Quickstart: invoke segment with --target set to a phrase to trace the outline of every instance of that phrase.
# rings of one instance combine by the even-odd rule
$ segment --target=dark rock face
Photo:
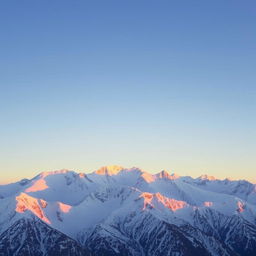
[[[229,219],[224,226],[221,231],[221,234],[226,244],[234,250],[238,255],[247,256],[255,256],[256,254],[256,227],[247,221],[235,216],[230,218]]]
[[[200,229],[188,224],[177,226],[161,220],[149,213],[140,213],[139,221],[135,213],[130,216],[126,216],[122,221],[114,220],[111,225],[101,224],[96,227],[83,243],[79,243],[66,235],[52,228],[45,223],[35,217],[20,219],[0,235],[0,256],[107,256],[162,256],[166,255],[175,256],[255,256],[256,248],[256,227],[250,223],[237,216],[223,220],[223,225],[216,224],[213,232],[209,223],[210,217],[206,218],[206,216],[200,218]],[[197,223],[200,216],[195,216]]]
[[[165,255],[176,255],[191,256],[195,255],[202,256],[209,256],[211,255],[198,239],[192,239],[180,229],[176,226],[157,219],[150,214],[143,214],[141,222],[132,223],[126,226],[121,223],[120,225],[106,226],[99,225],[85,243],[85,246],[97,255],[112,255],[110,256],[119,255],[133,255],[137,256],[141,255],[148,256],[154,255],[158,256]]]
[[[13,255],[22,256],[70,256],[68,255],[85,256],[90,255],[75,241],[67,236],[58,231],[51,228],[46,224],[39,220],[35,219],[21,219],[15,223],[7,230],[1,234],[0,239],[0,255],[3,256],[15,256]]]
[[[210,225],[212,220],[209,215],[214,213],[209,213],[201,219],[200,228],[195,227],[189,224],[177,226],[158,219],[150,214],[142,214],[140,222],[137,217],[135,222],[130,218],[125,219],[122,223],[118,222],[107,225],[98,225],[91,235],[87,239],[83,245],[96,255],[108,255],[112,256],[131,255],[137,256],[141,255],[146,256],[160,256],[164,255],[177,256],[211,256],[251,256],[256,255],[256,226],[237,216],[219,220],[214,219],[214,226]],[[197,222],[199,217],[196,215]],[[221,217],[221,215],[216,216]]]

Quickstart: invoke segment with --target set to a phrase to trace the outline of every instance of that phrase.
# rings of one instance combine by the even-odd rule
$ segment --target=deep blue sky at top
[[[221,177],[228,176],[253,179],[255,170],[256,138],[256,1],[199,1],[105,0],[99,1],[65,0],[47,1],[11,0],[0,2],[0,171],[3,182],[26,176],[31,177],[39,171],[66,168],[85,171],[95,169],[106,164],[120,164],[127,167],[138,166],[150,171],[158,171],[163,168],[172,169],[183,174],[196,175],[205,172]]]

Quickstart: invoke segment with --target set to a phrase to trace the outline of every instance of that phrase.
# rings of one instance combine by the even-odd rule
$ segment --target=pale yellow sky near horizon
[[[194,170],[192,171],[187,171],[183,170],[177,171],[175,169],[169,168],[157,168],[159,169],[153,168],[155,169],[149,168],[142,168],[138,166],[132,166],[118,165],[129,169],[129,168],[136,167],[141,169],[144,171],[154,174],[164,170],[168,171],[171,175],[171,173],[175,173],[179,175],[180,176],[190,176],[194,178],[196,178],[202,175],[206,174],[210,176],[214,176],[216,179],[220,179],[222,180],[226,178],[229,178],[233,180],[238,180],[243,179],[247,180],[252,183],[256,184],[256,178],[253,178],[253,174],[252,172],[252,176],[247,178],[243,177],[242,172],[241,173],[237,173],[233,176],[229,175],[225,175],[225,172],[210,172]],[[53,171],[65,169],[74,171],[78,173],[83,173],[87,174],[95,171],[99,169],[104,166],[111,166],[109,165],[103,165],[96,168],[70,168],[64,168],[42,169],[37,169],[37,171],[30,170],[24,171],[15,172],[9,171],[4,173],[4,175],[0,175],[0,185],[3,185],[17,182],[24,178],[31,179],[40,173],[46,171]]]

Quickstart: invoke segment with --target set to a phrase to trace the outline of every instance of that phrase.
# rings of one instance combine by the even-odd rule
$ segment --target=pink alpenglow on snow
[[[213,204],[213,202],[212,202],[206,201],[208,202],[204,202],[204,206],[209,207],[211,207]]]
[[[16,212],[20,213],[24,213],[27,211],[29,211],[45,222],[49,224],[51,224],[50,223],[49,219],[45,216],[44,211],[41,209],[47,207],[47,202],[41,199],[37,199],[30,196],[24,193],[21,193],[20,195],[16,197],[17,204],[16,205]]]
[[[48,187],[45,180],[44,179],[40,179],[40,180],[35,181],[33,185],[25,190],[25,192],[29,193],[30,192],[35,192],[44,190],[48,188]]]
[[[58,201],[59,208],[62,212],[67,213],[71,210],[72,206],[59,202]]]
[[[177,200],[163,196],[161,193],[157,193],[153,194],[151,193],[145,192],[141,194],[140,198],[143,198],[144,200],[144,205],[143,210],[145,210],[149,205],[151,208],[155,208],[159,205],[156,204],[159,204],[171,210],[172,211],[176,211],[183,208],[187,206],[187,204],[186,202]]]

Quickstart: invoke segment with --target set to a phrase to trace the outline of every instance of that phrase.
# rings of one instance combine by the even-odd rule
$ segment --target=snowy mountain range
[[[256,185],[244,180],[233,181],[228,179],[218,180],[211,176],[204,175],[195,179],[187,176],[183,177],[163,171],[156,174],[151,174],[136,168],[127,169],[117,166],[108,166],[89,174],[84,174],[66,170],[42,173],[30,180],[24,179],[19,182],[0,186],[0,256],[23,256],[74,255],[83,256],[90,255],[115,256],[119,255],[144,256],[168,255],[174,256],[256,256]]]

